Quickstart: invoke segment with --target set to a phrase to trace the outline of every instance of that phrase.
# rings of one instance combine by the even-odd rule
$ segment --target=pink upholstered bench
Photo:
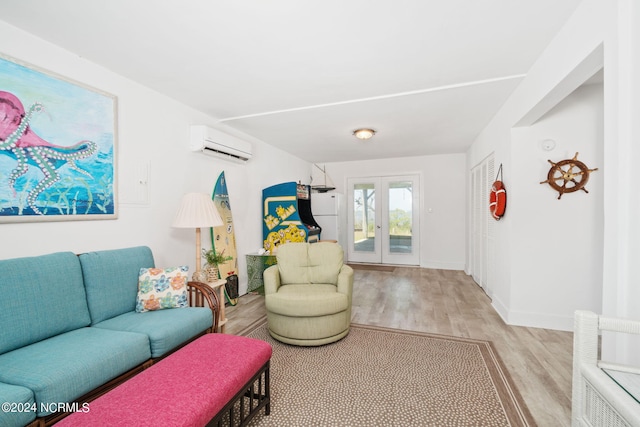
[[[56,426],[137,426],[190,426],[221,425],[222,421],[231,425],[237,420],[243,426],[264,407],[266,416],[270,413],[269,367],[272,350],[271,345],[261,340],[231,335],[212,333],[201,337],[90,403],[88,412],[77,412],[61,420]]]

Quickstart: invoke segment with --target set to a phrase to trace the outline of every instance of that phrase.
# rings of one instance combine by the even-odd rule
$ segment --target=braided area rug
[[[265,416],[263,410],[252,421],[250,426],[367,426],[439,426],[535,426],[535,423],[492,345],[489,341],[460,338],[353,324],[349,335],[335,343],[318,347],[299,347],[280,343],[269,336],[265,319],[261,319],[241,334],[269,342],[273,348],[271,364],[271,415]]]

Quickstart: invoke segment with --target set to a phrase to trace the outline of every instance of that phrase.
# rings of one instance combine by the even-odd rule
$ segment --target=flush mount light
[[[375,130],[366,128],[362,128],[364,129],[358,129],[353,132],[353,135],[359,139],[364,140],[371,139],[369,138],[373,137],[376,132]]]

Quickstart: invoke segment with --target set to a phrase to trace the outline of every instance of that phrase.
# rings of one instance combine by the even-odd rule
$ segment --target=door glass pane
[[[388,203],[389,213],[389,249],[391,253],[412,253],[412,215],[413,209],[412,204],[413,200],[412,191],[412,181],[404,181],[402,182],[391,182],[389,185]]]
[[[362,183],[354,185],[354,204],[353,209],[354,227],[353,231],[354,235],[354,250],[364,252],[375,252],[375,233],[376,229],[375,214],[375,183]]]

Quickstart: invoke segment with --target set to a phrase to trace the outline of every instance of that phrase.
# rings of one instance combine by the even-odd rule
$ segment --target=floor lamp
[[[214,227],[223,225],[223,222],[213,201],[208,195],[200,193],[189,193],[184,195],[173,223],[171,227],[178,228],[196,228],[196,267],[192,278],[197,281],[200,275],[201,267],[201,227]]]

